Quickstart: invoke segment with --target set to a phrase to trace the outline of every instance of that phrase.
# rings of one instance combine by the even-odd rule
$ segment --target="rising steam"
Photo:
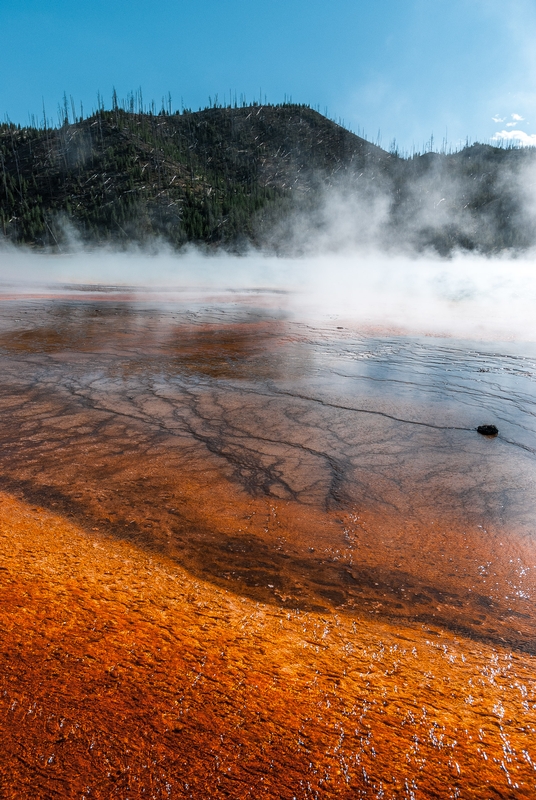
[[[330,186],[320,185],[316,197],[297,200],[288,215],[262,231],[263,246],[240,255],[189,248],[177,253],[164,244],[152,243],[150,249],[85,249],[72,230],[66,230],[64,253],[42,254],[4,244],[0,251],[0,278],[4,292],[58,292],[58,288],[99,284],[131,287],[156,299],[182,290],[230,292],[277,290],[274,302],[298,318],[337,321],[346,325],[476,338],[536,340],[534,313],[536,298],[536,165],[533,159],[503,168],[497,178],[505,208],[516,214],[515,223],[524,233],[526,248],[493,247],[502,213],[498,207],[476,214],[467,202],[467,182],[444,161],[438,161],[404,185],[405,203],[403,214],[396,208],[393,178],[349,176]],[[464,238],[482,245],[473,250],[456,245]],[[441,243],[447,241],[446,255],[441,252]]]

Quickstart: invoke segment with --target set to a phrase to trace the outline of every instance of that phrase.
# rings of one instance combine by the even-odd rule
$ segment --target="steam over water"
[[[126,273],[129,261],[118,257],[119,271],[104,286],[93,283],[113,257],[81,257],[76,276],[71,259],[48,261],[46,281],[41,260],[9,253],[5,263],[21,270],[8,278],[0,308],[2,490],[75,521],[86,530],[134,545],[239,600],[298,621],[296,631],[314,623],[339,626],[347,673],[357,682],[346,698],[339,651],[326,640],[323,666],[315,674],[336,676],[345,712],[309,709],[312,732],[324,714],[333,713],[341,753],[330,740],[303,756],[303,774],[283,787],[281,796],[355,797],[357,789],[372,797],[479,797],[492,769],[494,791],[501,797],[529,797],[534,783],[529,729],[535,731],[536,581],[536,346],[530,313],[535,284],[527,262],[454,260],[452,264],[367,258],[326,261],[275,264],[255,259],[249,283],[244,286],[245,261],[191,256],[188,268],[170,258],[132,257],[133,278],[154,267],[152,286],[141,289]],[[393,687],[387,666],[372,685],[348,654],[371,645],[380,636],[399,636],[421,656]],[[388,760],[373,760],[391,735],[405,737],[407,714],[426,708],[438,721],[425,723],[429,748],[398,759],[387,781]],[[385,731],[380,718],[364,732],[363,716],[381,694],[396,712]],[[509,741],[503,767],[473,751],[479,729],[486,732],[491,750]],[[318,784],[322,759],[340,757],[345,776]],[[486,682],[491,664],[517,659],[505,682]],[[444,674],[430,656],[440,639],[453,658]],[[433,695],[438,679],[453,681],[450,699]],[[483,423],[499,427],[497,438],[482,437],[475,429]],[[481,704],[459,729],[458,717],[473,713],[473,696],[481,692]],[[278,654],[269,650],[263,670],[275,670]],[[346,724],[359,696],[365,704],[356,720]],[[439,725],[449,750],[434,744]],[[418,660],[430,668],[424,690]],[[380,641],[370,660],[384,658]],[[249,637],[261,636],[252,621]]]
[[[97,285],[149,289],[153,295],[159,289],[163,290],[162,300],[169,299],[170,290],[236,291],[270,289],[287,295],[277,304],[301,320],[309,321],[341,318],[353,325],[371,325],[421,333],[430,333],[472,339],[535,341],[536,335],[532,312],[536,298],[535,256],[531,253],[513,256],[508,253],[492,258],[457,253],[447,260],[435,256],[391,255],[377,249],[358,249],[341,246],[340,252],[328,253],[325,249],[304,258],[274,258],[255,251],[241,258],[225,254],[208,257],[193,249],[181,256],[161,250],[152,255],[139,251],[120,253],[102,251],[41,257],[21,250],[0,250],[1,284],[6,292],[54,292],[62,285],[73,288]]]

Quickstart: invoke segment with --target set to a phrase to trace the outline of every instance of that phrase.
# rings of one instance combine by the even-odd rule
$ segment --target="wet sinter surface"
[[[4,718],[11,743],[2,766],[6,797],[24,797],[30,784],[41,797],[532,797],[535,790],[534,752],[536,623],[534,609],[536,566],[534,535],[536,353],[528,346],[472,344],[445,339],[366,335],[332,324],[310,326],[284,316],[273,297],[189,298],[159,305],[111,294],[5,299],[0,306],[0,422],[4,592]],[[498,425],[498,438],[481,437],[474,429],[485,422]]]

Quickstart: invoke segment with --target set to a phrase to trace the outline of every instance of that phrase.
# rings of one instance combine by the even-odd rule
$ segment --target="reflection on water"
[[[408,640],[401,663],[409,658],[413,641],[445,631],[477,646],[530,656],[536,653],[534,509],[536,477],[536,351],[529,345],[470,343],[446,339],[367,335],[331,324],[311,326],[276,309],[281,304],[268,296],[233,297],[224,302],[204,297],[158,305],[119,299],[112,294],[101,299],[24,299],[2,302],[0,314],[2,488],[72,519],[87,530],[103,531],[163,557],[235,597],[310,617],[305,627],[321,614],[344,620],[341,647],[351,646],[351,625],[390,626]],[[413,706],[422,688],[415,676],[401,710],[415,722],[421,711]],[[447,728],[436,718],[430,729],[450,760]],[[374,794],[361,774],[364,796],[419,796],[408,782],[406,793]],[[498,438],[481,437],[475,429],[485,422],[499,427]],[[481,796],[479,787],[460,795],[437,788],[426,796]],[[369,678],[360,688],[374,705],[379,699]],[[390,670],[399,670],[393,649]]]

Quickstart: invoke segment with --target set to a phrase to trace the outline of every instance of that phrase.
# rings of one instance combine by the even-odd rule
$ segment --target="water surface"
[[[433,337],[363,333],[334,319],[312,323],[295,318],[282,294],[171,295],[162,300],[134,294],[68,290],[56,296],[6,298],[0,303],[0,401],[1,489],[64,516],[95,536],[103,533],[164,559],[233,596],[297,614],[335,615],[351,624],[390,625],[410,640],[444,633],[486,650],[484,660],[498,651],[530,658],[536,652],[534,508],[536,479],[536,349],[530,344],[472,342]],[[482,437],[475,429],[484,422],[498,425],[499,437]]]

